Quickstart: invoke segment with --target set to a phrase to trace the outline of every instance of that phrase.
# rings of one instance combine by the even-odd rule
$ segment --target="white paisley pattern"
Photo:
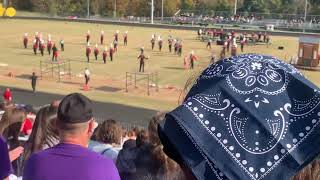
[[[319,109],[320,99],[320,94],[318,89],[314,90],[306,85],[304,92],[309,94],[300,96],[303,99],[292,99],[287,91],[292,87],[293,77],[303,78],[299,72],[293,67],[273,57],[250,54],[222,60],[222,61],[212,65],[204,71],[191,91],[197,91],[199,84],[208,84],[221,83],[208,92],[203,91],[190,97],[185,101],[184,105],[195,117],[201,125],[205,128],[209,135],[213,137],[234,160],[238,166],[240,166],[250,179],[257,180],[263,179],[269,173],[287,156],[299,146],[320,123],[320,113]],[[232,89],[232,93],[226,90],[221,87],[228,87]],[[273,159],[265,159],[266,155]],[[286,134],[290,131],[290,137]]]

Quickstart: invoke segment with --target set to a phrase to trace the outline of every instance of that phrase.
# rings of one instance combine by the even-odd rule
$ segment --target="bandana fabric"
[[[233,180],[243,179],[261,180],[288,179],[314,159],[320,153],[320,91],[316,86],[304,78],[300,72],[293,67],[274,57],[252,54],[248,54],[228,58],[211,65],[202,73],[188,94],[183,104],[166,115],[166,119],[159,127],[159,134],[166,153],[175,160],[186,165],[192,172],[197,179],[224,180],[228,179]]]

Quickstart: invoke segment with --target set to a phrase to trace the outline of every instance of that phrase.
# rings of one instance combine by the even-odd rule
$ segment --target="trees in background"
[[[87,0],[9,0],[9,4],[21,10],[30,10],[40,12],[48,12],[54,15],[72,15],[85,16],[87,8]],[[90,11],[92,16],[93,15],[112,16],[114,11],[114,5],[116,1],[117,16],[150,16],[150,8],[151,0],[90,0]],[[276,13],[299,14],[304,14],[304,8],[305,0],[238,0],[238,4],[237,6],[238,12],[255,13]],[[213,12],[224,11],[232,13],[234,8],[234,4],[235,0],[164,0],[164,16],[171,16],[179,9],[197,12]],[[308,14],[316,14],[320,15],[320,0],[308,0]],[[162,0],[154,0],[155,12],[155,16],[161,16],[161,6]]]

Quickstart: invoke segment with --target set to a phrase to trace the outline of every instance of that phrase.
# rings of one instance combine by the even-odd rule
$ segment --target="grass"
[[[85,67],[89,67],[92,73],[94,78],[103,80],[105,78],[112,79],[118,83],[118,87],[124,88],[125,76],[125,71],[133,72],[138,70],[138,62],[137,58],[140,47],[145,46],[145,53],[151,57],[146,64],[146,70],[150,72],[157,71],[159,74],[159,85],[164,86],[171,85],[182,88],[189,77],[205,68],[209,62],[210,57],[212,52],[218,54],[222,48],[214,45],[212,51],[205,48],[205,43],[196,40],[196,33],[192,31],[178,30],[169,30],[150,28],[109,25],[92,24],[72,22],[60,22],[50,21],[26,20],[0,19],[1,28],[0,29],[0,63],[8,65],[7,69],[16,69],[21,74],[31,74],[32,71],[39,71],[39,61],[50,58],[47,54],[43,57],[39,55],[33,55],[31,47],[32,38],[35,32],[42,32],[45,40],[49,32],[52,36],[53,41],[58,42],[63,38],[65,42],[65,52],[61,52],[60,56],[62,60],[72,60],[72,73],[77,74],[82,73]],[[86,94],[95,100],[112,102],[155,109],[166,110],[173,108],[177,103],[178,92],[171,92],[163,91],[148,97],[140,93],[109,92],[91,91]],[[120,31],[120,41],[119,52],[116,54],[112,63],[108,61],[107,64],[102,64],[102,58],[97,62],[93,60],[93,56],[90,64],[86,64],[85,51],[86,46],[85,37],[87,30],[91,30],[91,45],[94,46],[99,40],[101,30],[105,30],[105,44],[109,47],[116,29]],[[272,38],[272,44],[268,48],[264,45],[251,46],[245,48],[246,53],[258,53],[276,56],[281,59],[288,60],[292,56],[296,56],[298,47],[298,38],[290,37],[277,36]],[[196,70],[192,71],[183,69],[183,58],[169,53],[167,45],[167,38],[169,34],[183,40],[183,56],[186,56],[192,49],[199,58],[199,60],[196,65]],[[53,80],[49,80],[41,82],[40,91],[66,94],[71,91],[79,91],[79,87],[57,83]],[[157,50],[151,51],[150,45],[150,41],[152,33],[160,34],[164,40],[163,53]],[[10,86],[18,86],[24,88],[29,88],[30,83],[25,83],[26,80],[6,79],[6,81],[0,84]],[[319,86],[318,72],[305,72],[308,78]],[[29,33],[29,48],[25,50],[22,46],[22,38],[24,33]],[[122,46],[122,34],[126,31],[130,32],[128,34],[129,43],[127,47]],[[277,50],[278,46],[285,46],[284,50]],[[99,46],[101,52],[105,46]],[[76,77],[74,81],[83,81]],[[163,96],[166,98],[160,98],[157,96]]]

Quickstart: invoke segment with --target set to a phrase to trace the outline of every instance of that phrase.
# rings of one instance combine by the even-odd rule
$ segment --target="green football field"
[[[106,25],[71,22],[41,21],[37,20],[24,20],[0,19],[0,75],[1,85],[30,89],[30,82],[26,79],[17,77],[25,77],[29,75],[34,71],[39,72],[39,64],[41,60],[47,60],[50,58],[46,51],[44,56],[39,55],[34,55],[32,49],[32,42],[35,32],[41,32],[45,40],[50,32],[53,42],[59,43],[60,39],[64,39],[65,43],[65,52],[59,52],[61,61],[70,60],[73,76],[71,80],[66,80],[60,83],[53,79],[47,79],[39,81],[39,91],[62,94],[66,94],[75,91],[80,91],[84,79],[76,75],[83,73],[85,66],[90,68],[92,75],[92,84],[93,90],[85,93],[90,97],[96,100],[104,102],[111,102],[133,106],[141,107],[160,110],[167,110],[172,108],[177,105],[180,93],[179,89],[183,89],[186,82],[190,77],[198,73],[208,65],[212,52],[218,55],[221,49],[219,46],[215,46],[210,50],[205,48],[206,44],[196,39],[196,32],[191,31],[122,26],[114,25]],[[146,64],[145,68],[147,72],[158,72],[160,89],[159,93],[152,91],[151,96],[147,96],[142,87],[133,90],[128,93],[124,92],[125,84],[125,72],[134,72],[138,70],[138,60],[139,50],[141,46],[145,47],[145,54],[150,57]],[[272,55],[284,60],[289,60],[292,56],[296,56],[298,47],[298,37],[291,37],[277,36],[272,38],[272,44],[268,47],[265,45],[261,45],[245,47],[245,53],[259,53],[268,55]],[[87,30],[91,30],[91,48],[99,42],[101,29],[105,32],[105,43],[108,48],[113,39],[114,34],[118,29],[120,33],[120,39],[118,51],[115,55],[113,63],[109,61],[103,65],[101,53],[98,61],[94,60],[93,53],[91,56],[91,63],[86,63],[85,51],[86,45],[85,38]],[[167,38],[170,34],[175,38],[183,39],[183,53],[182,58],[168,52]],[[199,59],[196,63],[196,69],[192,71],[183,69],[183,57],[189,54],[193,50]],[[162,53],[157,48],[157,44],[154,51],[151,51],[150,42],[152,33],[161,35],[164,40],[164,45]],[[304,72],[307,78],[319,85],[318,72]],[[22,40],[24,33],[29,33],[29,46],[27,50],[23,48]],[[128,47],[123,46],[123,40],[122,36],[125,31],[128,31]],[[11,78],[7,77],[8,72],[14,72],[17,78]],[[99,45],[100,54],[104,48],[104,46]],[[278,50],[278,46],[284,46],[285,50]],[[99,87],[110,87],[106,91]],[[169,86],[177,89],[165,89]]]

